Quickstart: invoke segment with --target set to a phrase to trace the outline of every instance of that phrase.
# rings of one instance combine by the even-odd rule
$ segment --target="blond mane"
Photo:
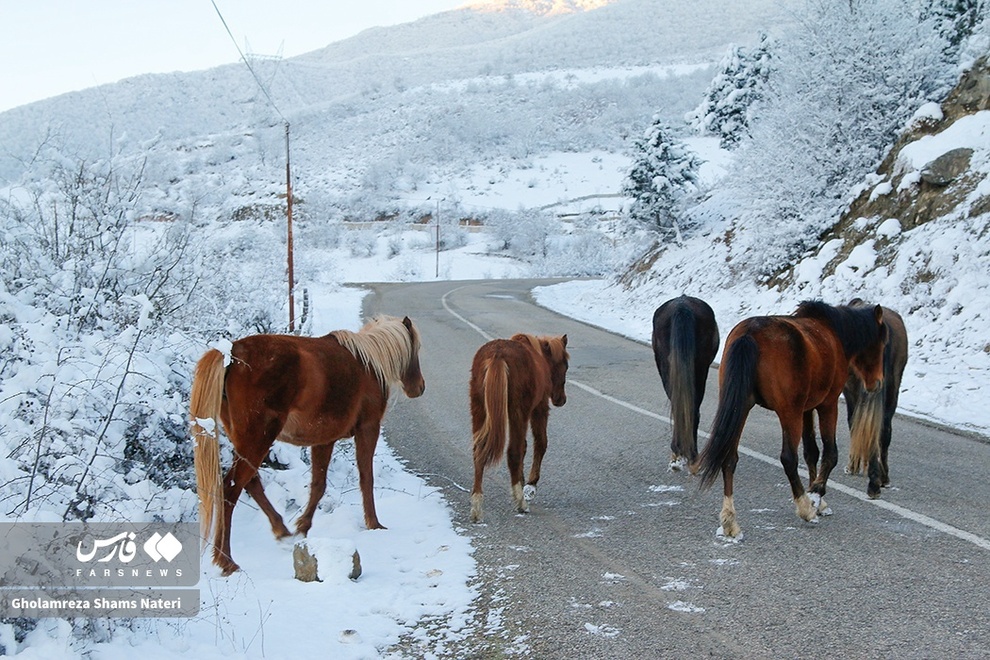
[[[546,342],[550,348],[551,354],[551,361],[555,363],[559,362],[567,357],[567,351],[560,337],[546,336],[537,336],[520,333],[511,338],[517,340],[526,339],[537,354],[542,355],[543,353],[541,342]]]
[[[413,324],[409,330],[400,318],[389,316],[380,316],[371,320],[359,331],[337,330],[330,333],[368,369],[374,373],[386,396],[392,383],[399,382],[420,346],[419,333]]]

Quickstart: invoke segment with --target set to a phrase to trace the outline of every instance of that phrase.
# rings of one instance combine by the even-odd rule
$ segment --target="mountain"
[[[657,111],[677,122],[693,106],[710,78],[709,66],[720,58],[730,43],[755,43],[762,31],[781,33],[795,20],[798,0],[747,0],[728,4],[712,0],[684,4],[655,0],[518,1],[477,4],[392,27],[371,29],[322,49],[282,61],[252,60],[255,74],[270,90],[273,107],[242,63],[197,72],[145,75],[23,106],[0,114],[0,180],[16,181],[41,144],[55,145],[67,155],[92,160],[113,152],[148,157],[147,176],[165,186],[203,187],[216,180],[242,177],[251,183],[224,191],[245,206],[253,195],[270,200],[283,173],[277,162],[283,152],[284,122],[291,124],[293,171],[299,193],[317,207],[359,197],[363,206],[390,205],[399,192],[388,180],[405,190],[432,174],[448,175],[481,162],[506,162],[558,151],[623,151]]]

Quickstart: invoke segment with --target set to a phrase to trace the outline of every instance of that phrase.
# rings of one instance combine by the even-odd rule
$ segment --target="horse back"
[[[657,367],[666,392],[670,396],[670,380],[671,360],[680,354],[689,357],[697,372],[696,377],[704,378],[709,367],[717,355],[720,338],[714,312],[706,302],[694,297],[683,295],[667,301],[655,310],[653,318],[653,329],[651,342]]]
[[[234,416],[252,415],[252,423],[279,424],[283,440],[300,444],[311,444],[349,436],[363,406],[370,404],[384,408],[384,395],[374,376],[345,348],[332,336],[316,338],[285,335],[253,335],[235,341],[231,353],[232,363],[228,368],[226,391],[229,412]]]
[[[475,355],[472,371],[472,384],[480,380],[482,366],[494,363],[504,363],[508,370],[508,394],[510,406],[514,409],[523,409],[527,412],[532,411],[540,401],[548,401],[550,394],[550,378],[549,367],[542,357],[534,354],[535,350],[528,342],[515,339],[495,339],[482,346]]]
[[[786,316],[751,317],[739,323],[730,333],[726,341],[725,351],[742,336],[750,336],[757,344],[759,355],[756,371],[755,391],[757,403],[774,411],[789,410],[804,411],[812,409],[824,402],[838,398],[848,374],[848,364],[840,341],[824,322],[817,319]]]

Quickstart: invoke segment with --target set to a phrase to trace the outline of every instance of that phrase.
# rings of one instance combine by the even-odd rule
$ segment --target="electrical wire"
[[[281,112],[271,96],[267,88],[261,81],[258,75],[247,58],[242,51],[215,1],[211,0],[211,2],[226,31],[233,43],[238,53],[252,75],[257,84],[262,91],[272,107],[287,126],[289,122]]]

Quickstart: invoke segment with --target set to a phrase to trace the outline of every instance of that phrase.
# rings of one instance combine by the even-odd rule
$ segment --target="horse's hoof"
[[[872,490],[868,490],[867,494],[869,499],[880,499],[881,497],[881,491],[879,490],[874,491]]]
[[[531,484],[527,484],[523,489],[523,497],[526,502],[532,501],[536,497],[537,490],[536,486]]]
[[[743,534],[738,525],[733,525],[732,529],[728,531],[732,533],[727,533],[724,527],[720,525],[717,529],[715,533],[717,539],[724,542],[737,543],[743,540]]]
[[[668,465],[669,471],[680,472],[688,466],[688,462],[686,458],[682,456],[678,456],[674,455]]]

